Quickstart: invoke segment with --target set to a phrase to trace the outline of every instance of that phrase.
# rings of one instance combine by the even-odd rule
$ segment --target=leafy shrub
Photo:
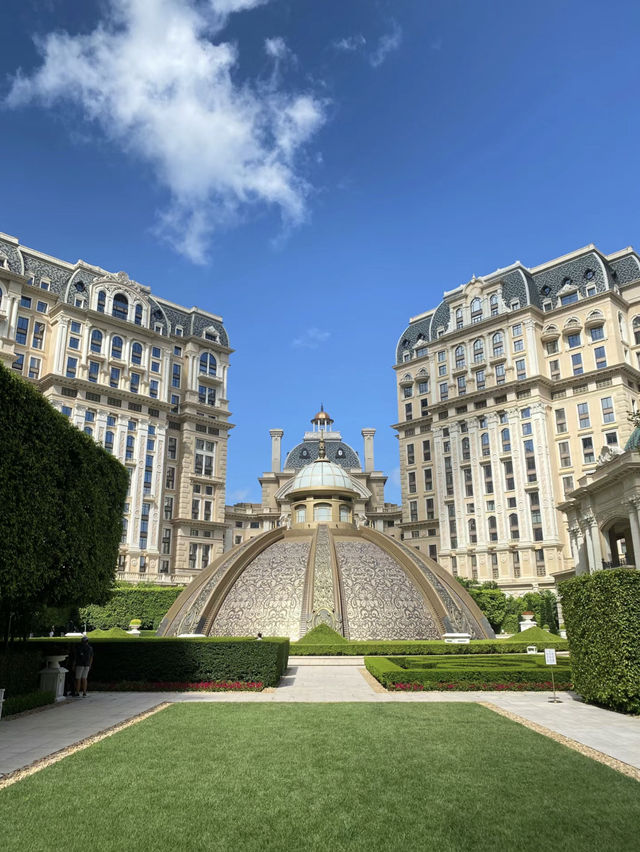
[[[262,682],[266,686],[275,686],[287,667],[289,640],[284,638],[267,638],[261,641],[247,638],[191,639],[130,637],[126,639],[91,639],[94,655],[91,674],[92,681],[109,684],[127,681],[136,682],[187,682],[224,681]],[[71,644],[81,640],[36,639],[28,643],[41,653],[64,653]]]
[[[346,638],[325,624],[321,624],[308,631],[301,642],[305,644],[316,644],[329,645],[344,644],[348,642]]]
[[[6,696],[16,696],[31,693],[38,689],[39,678],[39,671],[43,666],[42,657],[39,653],[35,653],[29,646],[21,645],[16,648],[10,645],[8,649],[0,652],[0,686],[6,690]]]
[[[640,588],[640,573],[626,569],[613,569],[598,572],[592,575],[581,575],[559,585],[572,662],[576,691],[587,701],[625,712],[640,713]]]
[[[494,689],[498,685],[543,685],[551,689],[551,678],[550,667],[546,666],[543,657],[534,657],[530,655],[514,656],[510,659],[501,657],[454,659],[450,658],[416,659],[405,657],[368,658],[364,661],[369,672],[387,688],[397,688],[398,684],[404,685],[415,684],[424,689],[441,688],[448,684],[450,689],[462,684],[477,689]],[[557,683],[568,684],[571,680],[571,669],[567,660],[554,667],[554,677]]]
[[[513,637],[507,640],[473,640],[468,644],[448,644],[442,640],[404,641],[346,641],[341,644],[308,644],[304,639],[291,644],[290,651],[291,656],[317,655],[322,656],[357,656],[378,655],[383,656],[407,654],[412,655],[455,655],[523,653],[531,642],[521,640],[520,635]],[[568,650],[568,641],[552,635],[552,639],[537,643],[539,650],[547,647],[559,650]]]
[[[2,716],[4,717],[19,713],[55,702],[55,694],[51,691],[35,691],[28,693],[14,696],[6,698],[2,709]]]
[[[118,584],[110,600],[103,606],[90,605],[80,609],[80,623],[86,622],[88,629],[109,629],[115,627],[127,630],[134,619],[139,621],[142,628],[155,630],[166,613],[182,591],[184,587],[168,586],[154,586],[150,584]]]

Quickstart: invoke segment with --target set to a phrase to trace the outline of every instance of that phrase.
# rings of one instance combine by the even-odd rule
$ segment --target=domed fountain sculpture
[[[387,535],[363,524],[364,517],[354,517],[355,503],[362,498],[362,489],[345,468],[327,459],[324,437],[320,435],[317,459],[299,469],[282,493],[284,523],[219,556],[184,590],[164,618],[157,633],[164,636],[197,633],[213,636],[264,635],[288,636],[295,641],[313,627],[323,622],[348,638],[358,640],[439,639],[446,633],[468,633],[474,638],[493,638],[492,629],[465,589],[433,560]]]

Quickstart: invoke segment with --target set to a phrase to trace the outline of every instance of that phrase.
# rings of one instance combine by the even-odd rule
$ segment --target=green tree
[[[63,606],[106,602],[114,582],[123,508],[127,490],[127,474],[124,467],[86,435],[75,428],[28,382],[0,366],[0,542],[0,629],[5,637],[28,634],[32,614],[46,606]]]

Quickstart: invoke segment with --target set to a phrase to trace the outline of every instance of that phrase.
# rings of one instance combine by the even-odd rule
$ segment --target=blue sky
[[[71,261],[81,258],[113,270],[123,269],[161,296],[222,314],[234,347],[229,394],[234,428],[229,447],[228,500],[259,499],[258,474],[269,466],[269,427],[285,428],[284,450],[293,447],[322,400],[348,442],[361,451],[360,428],[376,426],[376,466],[390,474],[387,499],[396,499],[397,442],[389,425],[396,421],[394,349],[409,317],[437,304],[443,291],[517,260],[532,266],[594,241],[606,253],[638,242],[638,141],[640,137],[638,31],[640,8],[632,2],[428,2],[421,0],[192,0],[4,0],[1,61],[3,214],[0,229],[20,238],[23,243]]]

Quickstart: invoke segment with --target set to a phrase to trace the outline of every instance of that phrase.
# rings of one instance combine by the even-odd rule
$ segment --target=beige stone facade
[[[574,568],[566,521],[557,507],[581,478],[593,472],[601,447],[623,447],[632,430],[628,417],[640,389],[640,260],[631,248],[607,256],[590,246],[531,269],[517,263],[446,293],[439,307],[413,318],[398,342],[396,372],[403,515],[401,527],[404,539],[462,577],[493,580],[510,593],[554,586],[554,575]]]
[[[227,436],[230,429],[227,390],[230,349],[221,317],[196,308],[185,308],[154,296],[149,288],[130,280],[124,272],[113,274],[82,261],[71,264],[20,245],[17,239],[0,233],[0,360],[34,384],[52,405],[124,463],[130,474],[130,488],[126,504],[118,569],[119,580],[186,583],[224,549]]]
[[[312,430],[304,433],[302,442],[293,447],[282,461],[282,440],[285,433],[280,429],[269,430],[272,443],[271,468],[259,477],[262,493],[262,503],[240,503],[226,507],[227,532],[226,549],[240,544],[278,526],[290,526],[295,523],[289,505],[289,491],[297,472],[318,458],[320,439],[324,442],[328,459],[343,468],[357,485],[358,494],[350,508],[351,515],[348,522],[368,526],[393,537],[399,537],[399,525],[402,515],[399,505],[385,502],[384,490],[387,478],[383,472],[374,470],[374,441],[375,429],[362,429],[364,467],[357,452],[343,441],[341,433],[333,428],[333,421],[326,412],[320,411],[311,422]],[[310,519],[313,512],[313,501],[310,496],[308,509]],[[335,520],[340,521],[337,513]]]

